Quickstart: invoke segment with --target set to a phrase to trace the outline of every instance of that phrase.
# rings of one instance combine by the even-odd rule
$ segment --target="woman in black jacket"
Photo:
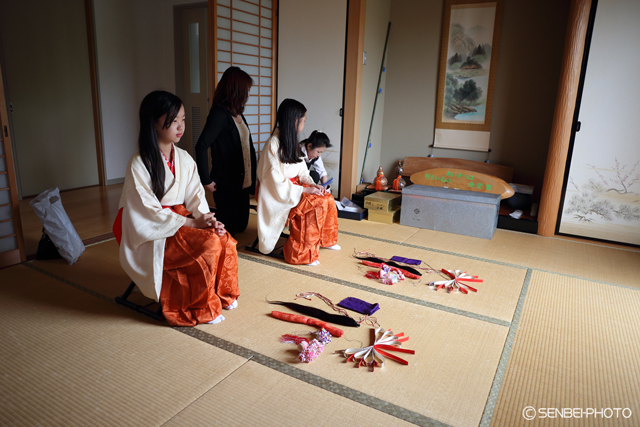
[[[256,174],[256,156],[249,127],[243,115],[245,105],[248,99],[253,80],[248,74],[239,68],[232,66],[225,71],[216,88],[212,105],[204,128],[195,147],[196,161],[201,181],[205,189],[212,192],[216,206],[216,218],[225,225],[226,230],[233,235],[246,229],[249,217],[249,197],[255,192]],[[211,170],[208,164],[208,149],[211,153]]]

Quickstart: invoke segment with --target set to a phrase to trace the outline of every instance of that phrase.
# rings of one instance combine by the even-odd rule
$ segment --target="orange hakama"
[[[329,247],[337,244],[338,236],[338,223],[337,210],[334,199],[331,195],[320,196],[303,193],[298,205],[291,209],[288,216],[290,235],[285,244],[283,250],[285,261],[290,264],[297,265],[309,264],[319,259],[319,247]]]
[[[284,227],[289,222],[290,236],[283,249],[285,259],[289,264],[309,264],[319,259],[319,247],[329,247],[337,244],[338,230],[337,211],[333,197],[329,195],[319,196],[304,193],[302,185],[314,184],[305,162],[301,160],[296,163],[284,163],[280,161],[278,152],[279,144],[279,130],[276,129],[265,145],[258,163],[257,174],[260,186],[260,192],[255,191],[258,203],[257,212],[258,240],[260,252],[267,254],[273,251]]]
[[[164,315],[169,324],[180,326],[193,326],[197,324],[210,322],[221,314],[221,309],[233,303],[239,296],[236,242],[229,233],[219,237],[213,229],[201,229],[186,227],[181,227],[175,235],[166,239],[164,261],[162,286],[160,298]],[[172,209],[180,215],[188,216],[189,212],[181,204]]]

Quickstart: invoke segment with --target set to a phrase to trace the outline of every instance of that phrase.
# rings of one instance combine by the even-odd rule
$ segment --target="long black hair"
[[[303,155],[298,143],[297,134],[297,125],[301,119],[305,116],[307,109],[303,104],[296,100],[287,98],[280,105],[277,111],[275,128],[279,128],[279,135],[280,143],[278,151],[279,158],[282,163],[292,164],[301,162]]]
[[[177,96],[165,91],[155,91],[148,94],[143,100],[141,104],[139,113],[140,123],[140,130],[138,143],[140,156],[151,178],[152,189],[156,197],[161,200],[165,191],[164,187],[165,175],[164,161],[160,152],[155,124],[162,116],[166,115],[162,128],[164,129],[168,128],[177,116],[183,103]]]
[[[307,151],[321,147],[325,147],[328,148],[332,147],[329,137],[325,133],[315,130],[314,130],[308,138],[300,142],[300,145],[304,146]],[[308,147],[309,143],[311,146],[311,148]]]

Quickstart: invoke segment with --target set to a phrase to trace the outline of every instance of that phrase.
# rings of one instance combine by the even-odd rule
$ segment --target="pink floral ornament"
[[[318,340],[314,339],[309,343],[305,342],[301,342],[303,349],[299,356],[299,360],[302,362],[310,363],[320,355],[324,351],[324,347]]]

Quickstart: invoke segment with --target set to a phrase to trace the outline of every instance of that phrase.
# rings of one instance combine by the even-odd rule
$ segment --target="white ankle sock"
[[[341,250],[341,248],[338,244],[334,244],[336,245],[333,245],[329,247],[325,247],[324,249],[337,250]]]
[[[225,319],[223,315],[219,315],[218,317],[213,320],[209,322],[206,323],[210,324],[215,324],[219,323]]]
[[[238,304],[238,302],[237,300],[233,300],[235,301],[228,306],[224,307],[223,308],[227,310],[231,310],[237,308]]]
[[[320,264],[319,260],[317,260],[309,264],[306,264],[310,266],[315,266]]]

